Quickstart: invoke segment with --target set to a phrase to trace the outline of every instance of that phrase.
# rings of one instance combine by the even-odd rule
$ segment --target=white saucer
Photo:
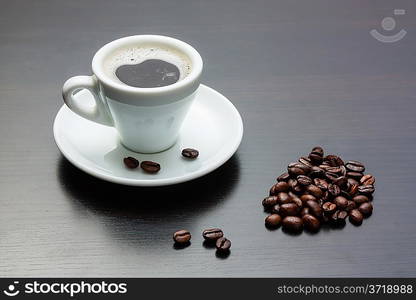
[[[204,175],[214,170],[226,162],[235,152],[240,144],[243,133],[243,124],[240,114],[231,102],[221,94],[205,85],[201,85],[195,100],[185,120],[177,143],[166,151],[154,154],[143,154],[132,152],[119,143],[117,131],[113,128],[89,121],[77,115],[63,105],[56,116],[53,129],[56,143],[61,152],[70,162],[83,171],[101,179],[120,184],[140,186],[158,186],[174,184],[191,180]],[[132,170],[125,168],[122,159],[127,156],[133,156],[140,161],[149,160],[159,162],[162,169],[156,174],[147,174],[139,168]],[[199,157],[194,160],[184,159],[181,154],[182,148],[196,148],[200,153]],[[77,93],[74,97],[90,97],[87,92],[82,91]]]

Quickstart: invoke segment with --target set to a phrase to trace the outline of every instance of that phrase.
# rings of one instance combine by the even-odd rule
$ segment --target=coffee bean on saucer
[[[296,232],[298,232],[302,230],[303,226],[303,222],[301,218],[294,216],[288,216],[283,219],[282,224],[283,228],[289,231]]]
[[[275,228],[279,226],[280,226],[282,219],[280,215],[278,214],[272,214],[268,216],[267,216],[265,220],[265,224],[266,226],[271,228]]]
[[[350,222],[354,224],[355,225],[361,225],[363,220],[363,216],[361,212],[357,209],[353,209],[349,214],[349,218]]]
[[[366,215],[366,217],[371,215],[373,210],[373,205],[369,202],[364,202],[366,203],[362,203],[359,207],[358,209],[365,217]]]
[[[189,231],[185,230],[179,230],[173,234],[173,239],[176,243],[180,244],[184,244],[189,242],[191,238],[191,235]]]
[[[305,228],[309,231],[313,232],[317,232],[320,228],[320,221],[314,216],[309,214],[305,214],[302,218],[303,223]]]
[[[190,148],[186,148],[182,150],[182,155],[187,158],[194,159],[198,157],[199,155],[199,151],[195,149]]]
[[[123,160],[124,163],[127,168],[132,169],[137,168],[139,165],[139,161],[136,159],[132,157],[125,157]]]
[[[231,247],[231,241],[224,237],[220,237],[222,238],[217,239],[216,244],[217,251],[224,252],[228,252]]]
[[[223,237],[223,232],[221,229],[217,228],[208,228],[210,229],[205,229],[202,234],[203,238],[208,241],[215,241],[219,238]]]
[[[160,169],[160,165],[158,163],[150,161],[142,161],[140,165],[140,166],[145,172],[150,173],[157,173]]]

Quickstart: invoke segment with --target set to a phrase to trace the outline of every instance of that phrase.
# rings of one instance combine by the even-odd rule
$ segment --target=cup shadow
[[[221,202],[226,200],[239,182],[240,172],[239,159],[237,153],[224,164],[216,170],[200,178],[184,183],[174,185],[158,187],[137,187],[120,185],[104,181],[85,173],[74,166],[62,156],[58,164],[57,175],[63,191],[72,201],[73,208],[83,210],[87,208],[94,214],[105,216],[122,218],[124,223],[128,220],[139,220],[151,223],[168,223],[172,221],[177,221],[178,215],[190,218],[195,218],[215,208]]]

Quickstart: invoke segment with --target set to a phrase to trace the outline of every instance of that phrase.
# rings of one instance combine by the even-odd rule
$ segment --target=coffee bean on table
[[[283,219],[282,224],[283,228],[289,231],[296,232],[298,232],[302,230],[303,226],[303,222],[301,218],[294,216],[288,216]]]
[[[351,178],[347,176],[347,180],[349,185],[360,185],[360,182],[353,178]]]
[[[347,170],[355,172],[359,172],[361,173],[365,171],[365,169],[364,165],[360,162],[352,160],[349,160],[345,165],[345,166],[347,169]]]
[[[312,161],[307,157],[300,157],[298,161],[299,162],[307,166],[312,168],[313,166]]]
[[[375,190],[373,185],[362,185],[358,187],[358,191],[360,194],[371,195]]]
[[[365,217],[366,215],[366,217],[371,215],[373,210],[373,205],[369,202],[364,202],[366,203],[362,203],[359,207],[358,209]]]
[[[350,222],[354,224],[355,225],[361,225],[363,220],[363,216],[361,212],[357,209],[353,209],[353,210],[349,212],[349,218]]]
[[[182,150],[182,155],[187,158],[194,159],[198,157],[199,155],[199,151],[195,149],[191,148],[186,148]]]
[[[282,182],[278,182],[271,187],[270,191],[270,195],[276,195],[280,192],[285,192],[289,190],[289,184],[287,182],[281,181]]]
[[[307,200],[306,205],[309,209],[309,212],[316,217],[320,218],[322,215],[322,209],[320,205],[317,202],[313,201],[308,201]]]
[[[348,201],[345,197],[341,196],[337,196],[334,200],[334,202],[336,205],[338,209],[342,210],[346,209],[348,205]]]
[[[311,169],[310,173],[309,175],[314,178],[319,177],[323,177],[325,173],[325,171],[321,168],[317,166],[313,166]]]
[[[340,186],[338,186],[334,184],[329,184],[328,189],[329,194],[334,197],[338,196],[339,195],[341,191],[339,187]]]
[[[356,172],[347,172],[346,175],[348,178],[352,178],[358,180],[360,180],[362,178],[363,174],[364,173]]]
[[[308,186],[308,185],[312,184],[312,179],[309,177],[304,175],[300,175],[298,176],[297,177],[297,182],[300,184],[304,186]]]
[[[284,192],[281,192],[277,194],[277,203],[281,205],[283,204],[292,203],[291,198],[288,193]]]
[[[318,198],[322,197],[323,193],[322,190],[315,185],[311,184],[306,187],[307,192],[309,192],[309,193],[317,198]]]
[[[347,184],[348,182],[347,177],[343,176],[341,176],[337,178],[332,182],[337,185],[342,189],[343,189],[347,188]]]
[[[203,238],[208,241],[215,241],[219,238],[223,237],[223,231],[219,228],[208,228],[210,229],[205,229],[202,234]]]
[[[370,174],[367,174],[362,177],[361,176],[360,183],[363,185],[373,185],[375,182],[375,178],[374,176]]]
[[[318,155],[322,157],[324,156],[324,151],[322,147],[318,146],[314,147],[311,151],[311,153]]]
[[[300,216],[303,216],[307,214],[310,214],[309,209],[308,207],[303,207],[300,212]]]
[[[278,214],[272,214],[268,216],[267,216],[265,220],[265,225],[268,227],[275,228],[279,226],[280,226],[282,219],[280,215]]]
[[[336,211],[337,207],[337,205],[331,202],[325,202],[322,206],[323,212],[328,215],[329,215]]]
[[[270,208],[277,204],[278,202],[278,197],[276,196],[268,196],[263,199],[262,203],[265,208]]]
[[[272,213],[277,214],[279,214],[280,210],[280,206],[281,205],[277,204],[273,206],[272,209]]]
[[[355,202],[351,200],[348,200],[347,206],[345,210],[348,212],[349,212],[357,207]]]
[[[363,195],[358,195],[354,197],[353,200],[357,205],[361,205],[361,204],[369,201],[369,198],[367,196]]]
[[[140,166],[145,172],[150,173],[157,173],[160,169],[160,165],[158,163],[151,161],[142,161],[140,165]]]
[[[312,201],[317,201],[317,198],[314,196],[309,194],[305,194],[300,197],[301,201],[305,204],[306,202],[311,200]]]
[[[231,241],[224,237],[220,237],[222,238],[217,239],[216,243],[216,247],[217,251],[224,252],[228,252],[231,247]]]
[[[300,209],[303,205],[303,203],[301,199],[295,195],[294,196],[290,196],[291,202],[292,202],[298,206]]]
[[[328,189],[328,185],[329,185],[327,181],[325,179],[319,178],[314,178],[313,183],[314,181],[314,184],[322,190],[326,191]]]
[[[124,163],[127,168],[133,169],[138,167],[139,165],[139,161],[136,159],[132,157],[125,157],[123,160]]]
[[[297,215],[300,209],[295,203],[288,203],[280,205],[279,214],[283,216],[293,216]]]
[[[344,165],[344,163],[342,159],[338,156],[334,155],[327,155],[324,159],[324,161],[328,162],[329,165],[333,167],[340,166]]]
[[[302,218],[303,223],[305,228],[309,231],[314,232],[318,231],[320,228],[320,221],[314,216],[309,214],[305,214]]]
[[[330,172],[326,172],[325,174],[325,178],[330,182],[333,182],[338,179],[338,174]]]
[[[289,173],[287,172],[286,172],[282,174],[278,177],[277,178],[278,183],[280,181],[287,181],[290,177]]]
[[[184,244],[189,242],[191,238],[191,235],[189,231],[185,230],[179,230],[173,234],[173,239],[176,243],[180,244]]]
[[[359,185],[357,184],[353,184],[352,186],[351,184],[348,190],[349,195],[354,196],[356,193],[357,195]]]
[[[347,212],[342,210],[338,210],[333,213],[330,218],[331,222],[335,225],[344,225],[345,223],[346,217],[347,219],[348,214]]]

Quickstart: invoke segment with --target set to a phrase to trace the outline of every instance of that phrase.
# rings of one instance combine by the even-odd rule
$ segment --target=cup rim
[[[202,58],[196,49],[190,45],[180,40],[171,37],[160,35],[134,35],[117,39],[110,42],[101,47],[95,54],[92,61],[92,70],[96,77],[103,83],[118,90],[130,93],[142,93],[151,94],[164,93],[176,90],[191,84],[201,76],[203,65]],[[103,67],[103,60],[108,54],[127,43],[132,43],[130,42],[145,43],[154,42],[164,44],[177,49],[187,55],[191,62],[192,66],[192,71],[184,78],[168,86],[147,88],[135,87],[120,83],[112,79],[107,75],[105,73]]]

